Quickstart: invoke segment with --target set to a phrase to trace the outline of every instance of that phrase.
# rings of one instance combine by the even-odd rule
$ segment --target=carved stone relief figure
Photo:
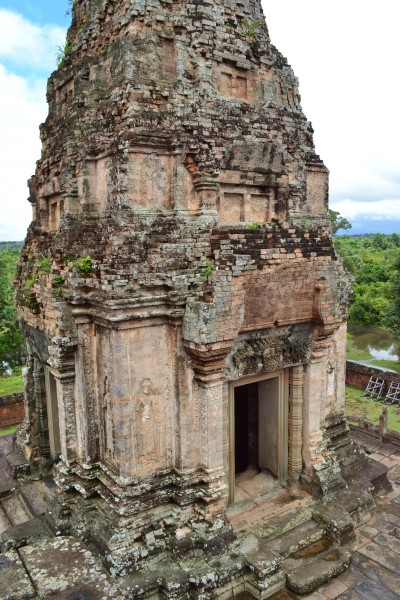
[[[157,442],[160,438],[159,432],[160,426],[158,399],[159,393],[153,386],[151,379],[145,378],[141,381],[139,391],[135,397],[136,415],[135,421],[136,439],[136,450],[139,461],[155,460],[159,454],[160,450]]]

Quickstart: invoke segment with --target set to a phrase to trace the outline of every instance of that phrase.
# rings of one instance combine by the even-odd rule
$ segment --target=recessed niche
[[[222,66],[215,69],[215,73],[214,75],[219,93],[225,97],[235,98],[248,101],[252,101],[254,98],[253,79],[251,71],[236,68],[223,62]]]
[[[64,198],[61,196],[54,196],[49,199],[49,225],[50,231],[57,231],[60,227],[61,220],[64,214]]]

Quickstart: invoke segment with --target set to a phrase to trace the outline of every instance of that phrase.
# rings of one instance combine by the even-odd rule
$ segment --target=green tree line
[[[400,234],[395,233],[388,235],[379,233],[367,235],[342,235],[334,237],[336,249],[343,259],[346,267],[354,277],[353,294],[349,310],[349,322],[377,327],[385,327],[391,329],[396,337],[400,338]]]
[[[17,312],[14,303],[14,288],[13,281],[15,277],[17,263],[22,246],[22,242],[0,242],[0,376],[6,374],[9,368],[14,368],[22,365],[25,358],[25,350],[24,339],[19,325]]]

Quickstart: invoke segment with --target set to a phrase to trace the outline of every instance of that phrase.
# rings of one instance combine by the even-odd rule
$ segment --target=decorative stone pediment
[[[226,376],[228,380],[233,380],[238,378],[263,372],[273,371],[296,364],[305,364],[310,360],[312,340],[310,323],[267,329],[250,332],[240,333],[234,343],[231,351],[227,359],[227,366]]]

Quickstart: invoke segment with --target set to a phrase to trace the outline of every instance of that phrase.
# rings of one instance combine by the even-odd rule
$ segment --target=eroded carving
[[[228,367],[226,373],[227,378],[233,380],[247,375],[277,370],[291,365],[308,362],[310,358],[312,338],[310,324],[283,327],[279,327],[240,334],[235,342],[232,350],[227,359]]]
[[[140,461],[149,460],[155,460],[157,455],[161,455],[160,438],[160,423],[158,401],[160,394],[153,386],[151,379],[145,377],[140,384],[140,388],[134,397],[136,409],[136,415],[133,435],[136,442],[137,454]]]

